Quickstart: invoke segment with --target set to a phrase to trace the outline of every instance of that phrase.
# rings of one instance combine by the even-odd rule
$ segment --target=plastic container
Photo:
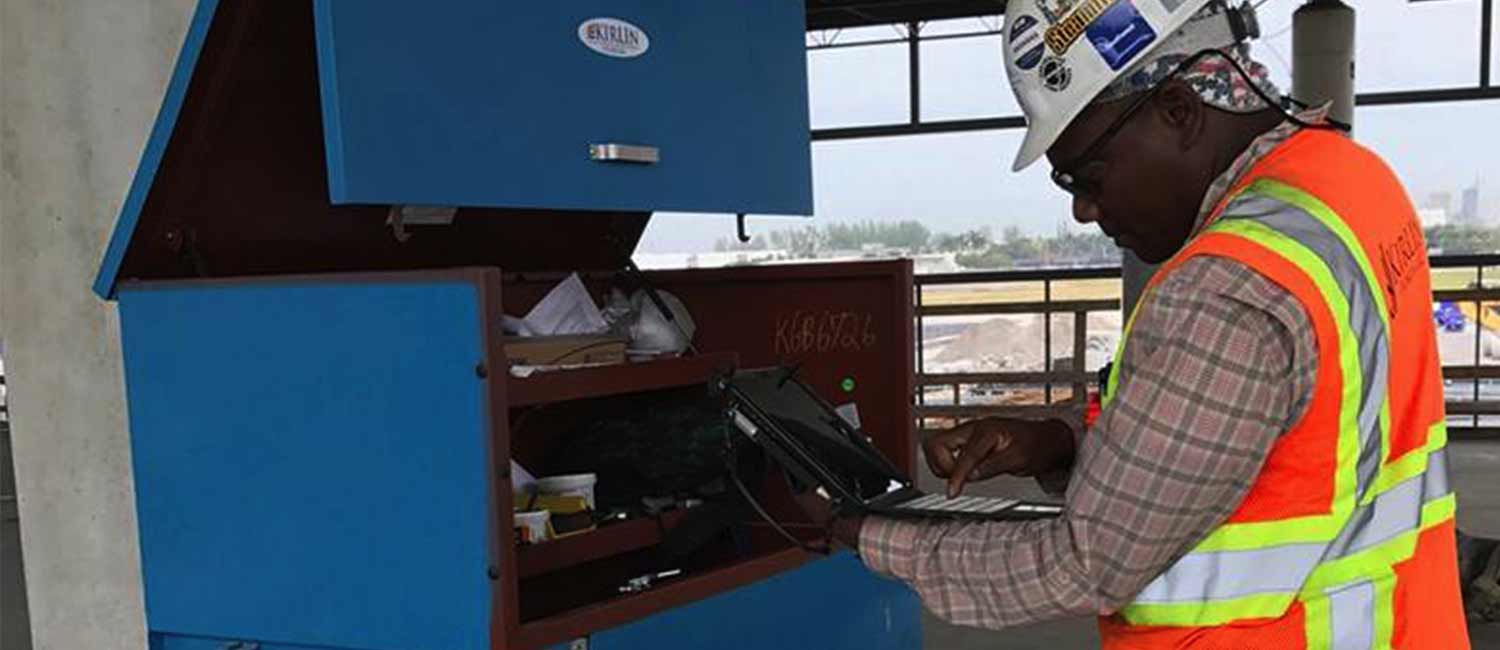
[[[595,497],[595,485],[597,481],[597,475],[592,473],[548,477],[537,479],[536,488],[539,494],[561,496],[582,496],[590,510],[596,510]]]
[[[526,544],[535,544],[551,539],[550,512],[543,510],[542,511],[520,512],[514,512],[514,525],[518,529],[517,534],[518,542]]]

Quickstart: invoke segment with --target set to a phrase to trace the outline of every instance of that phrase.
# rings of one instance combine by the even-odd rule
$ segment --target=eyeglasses
[[[1078,170],[1092,162],[1095,157],[1129,121],[1132,116],[1154,96],[1156,91],[1162,84],[1157,86],[1139,96],[1078,156],[1066,165],[1052,168],[1051,178],[1054,183],[1068,193],[1078,197],[1091,198],[1096,197],[1100,189],[1095,182],[1084,179],[1078,175]]]
[[[1082,179],[1077,171],[1093,161],[1095,157],[1128,122],[1135,113],[1150,100],[1165,83],[1206,57],[1217,55],[1228,61],[1248,79],[1247,75],[1233,59],[1216,50],[1201,51],[1181,61],[1168,75],[1147,91],[1139,94],[1132,102],[1081,154],[1065,165],[1056,167],[1051,172],[1051,180],[1062,189],[1072,195],[1085,198],[1096,198],[1100,190],[1096,183]],[[1260,90],[1251,83],[1251,87],[1259,94]],[[1262,94],[1268,104],[1274,105]]]

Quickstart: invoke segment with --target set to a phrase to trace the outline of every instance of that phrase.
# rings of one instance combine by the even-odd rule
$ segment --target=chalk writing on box
[[[852,311],[822,310],[799,310],[778,317],[775,324],[774,347],[776,355],[784,355],[838,351],[861,351],[875,347],[878,343],[878,338],[873,328],[873,318],[871,314]]]

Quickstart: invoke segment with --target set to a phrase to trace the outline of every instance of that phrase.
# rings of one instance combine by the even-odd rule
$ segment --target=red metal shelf
[[[670,581],[642,593],[619,597],[520,625],[514,646],[522,650],[538,650],[599,630],[617,626],[662,611],[700,600],[799,566],[812,558],[800,549],[782,547],[754,558]]]
[[[637,519],[605,526],[596,530],[533,545],[517,547],[517,574],[520,580],[584,563],[653,546],[661,542],[663,529],[671,530],[689,511],[675,510],[663,514],[660,524],[656,519]]]
[[[507,404],[513,407],[608,396],[704,383],[715,373],[734,369],[738,356],[729,352],[705,354],[691,357],[552,371],[539,371],[524,379],[507,375]]]

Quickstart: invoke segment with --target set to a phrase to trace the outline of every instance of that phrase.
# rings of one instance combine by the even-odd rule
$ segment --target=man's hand
[[[808,489],[794,497],[799,505],[815,525],[831,529],[833,539],[847,547],[858,549],[859,533],[863,520],[859,517],[836,518],[829,501],[814,490]]]
[[[938,477],[948,479],[948,494],[950,498],[958,496],[968,481],[985,479],[1004,473],[1025,476],[1033,476],[1064,468],[1071,462],[1075,451],[1074,437],[1069,426],[1060,420],[1035,421],[999,418],[987,418],[968,422],[930,437],[922,445],[930,470]]]

